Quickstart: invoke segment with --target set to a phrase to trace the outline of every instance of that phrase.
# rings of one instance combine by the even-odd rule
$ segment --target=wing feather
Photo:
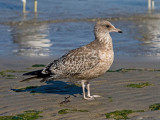
[[[70,51],[57,60],[55,60],[49,64],[45,67],[42,73],[49,74],[47,73],[56,74],[67,76],[70,76],[83,73],[84,72],[87,70],[94,68],[99,62],[99,60],[100,60],[98,55],[98,51],[85,48],[77,48],[79,49],[75,49]]]

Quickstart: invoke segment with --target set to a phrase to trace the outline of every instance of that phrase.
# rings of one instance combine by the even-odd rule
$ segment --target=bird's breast
[[[108,50],[110,51],[106,50],[100,50],[99,53],[99,55],[101,62],[105,62],[110,63],[108,62],[113,61],[114,57],[114,53],[113,50]]]
[[[114,54],[113,50],[109,50],[111,51],[101,51],[99,55],[100,55],[99,69],[101,69],[101,71],[105,71],[105,72],[109,69],[113,62],[114,58]]]
[[[80,79],[90,79],[98,77],[103,74],[109,69],[113,62],[114,56],[113,50],[111,51],[100,51],[99,55],[100,59],[99,63],[93,68],[89,70],[88,70],[81,74],[76,76],[75,78]]]

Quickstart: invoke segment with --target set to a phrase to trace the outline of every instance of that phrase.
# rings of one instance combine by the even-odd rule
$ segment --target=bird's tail
[[[29,81],[35,79],[37,79],[37,76],[32,76],[34,77],[30,77],[20,81],[21,82]]]
[[[30,77],[20,81],[20,82],[29,81],[34,79],[43,78],[43,80],[41,80],[42,82],[47,78],[49,77],[49,74],[42,74],[42,70],[38,70],[34,71],[22,74],[25,76],[28,75],[32,75],[32,77]]]
[[[35,70],[37,71],[33,71],[22,74],[24,75],[41,75],[42,74],[42,70]]]

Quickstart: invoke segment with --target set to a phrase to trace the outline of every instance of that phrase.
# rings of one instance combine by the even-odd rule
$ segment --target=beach
[[[15,119],[30,120],[111,120],[120,120],[124,119],[135,120],[160,120],[160,86],[159,82],[160,78],[160,32],[159,22],[160,20],[160,8],[158,5],[160,2],[155,0],[155,10],[148,10],[146,0],[139,1],[139,0],[132,1],[126,0],[122,1],[116,0],[112,0],[97,2],[99,0],[72,0],[69,2],[63,1],[58,1],[46,0],[46,3],[38,1],[38,13],[36,14],[32,13],[33,8],[33,4],[31,1],[27,1],[27,11],[24,15],[22,12],[22,2],[7,0],[0,3],[0,37],[0,109],[0,120],[11,120]],[[80,47],[89,43],[95,39],[94,36],[93,30],[95,23],[100,20],[108,20],[117,28],[122,30],[124,34],[110,33],[113,40],[114,57],[114,61],[110,69],[103,75],[90,81],[91,87],[91,95],[100,95],[101,97],[88,101],[83,99],[81,83],[72,81],[68,79],[62,80],[63,79],[41,83],[39,79],[26,82],[19,82],[29,76],[23,76],[24,73],[41,69],[50,62],[60,57],[70,50]]]
[[[158,110],[153,111],[148,107],[156,103],[160,103],[160,95],[159,80],[160,76],[159,74],[160,70],[151,64],[144,63],[139,63],[135,64],[134,61],[129,61],[124,63],[119,61],[115,61],[110,70],[100,77],[90,81],[91,85],[91,94],[97,94],[101,96],[92,101],[89,101],[82,99],[82,92],[80,83],[76,83],[72,84],[69,80],[59,80],[43,83],[41,83],[37,80],[26,82],[21,82],[19,81],[27,77],[22,76],[22,74],[27,71],[31,71],[36,69],[40,69],[42,67],[32,67],[37,60],[36,64],[44,64],[52,58],[34,59],[19,59],[19,60],[15,58],[15,60],[1,60],[1,68],[5,71],[6,76],[1,75],[0,94],[1,94],[0,111],[0,116],[9,116],[14,115],[21,114],[25,111],[31,110],[42,111],[40,119],[45,120],[73,120],[77,119],[82,120],[88,120],[92,119],[99,120],[103,120],[107,118],[105,114],[119,110],[119,111],[124,110],[144,110],[144,112],[139,112],[133,113],[128,116],[131,120],[156,120],[160,119],[160,114]],[[129,86],[127,85],[134,84],[138,84],[141,83],[148,83],[141,88]],[[61,114],[60,115],[59,110],[69,109],[68,113]],[[68,98],[65,101],[65,97],[70,97]],[[123,65],[123,69],[119,67]],[[15,75],[13,76],[7,76],[8,75]],[[109,118],[111,120],[114,118]],[[145,68],[142,66],[146,66]]]

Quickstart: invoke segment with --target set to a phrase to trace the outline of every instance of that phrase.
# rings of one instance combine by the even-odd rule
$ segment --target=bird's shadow
[[[37,93],[41,93],[56,94],[65,94],[75,96],[75,94],[82,94],[82,89],[79,85],[78,87],[77,85],[72,83],[72,85],[70,82],[58,81],[50,81],[46,82],[47,84],[48,85],[36,86],[29,86],[24,88],[14,89],[10,89],[13,90],[15,92],[24,92]]]

